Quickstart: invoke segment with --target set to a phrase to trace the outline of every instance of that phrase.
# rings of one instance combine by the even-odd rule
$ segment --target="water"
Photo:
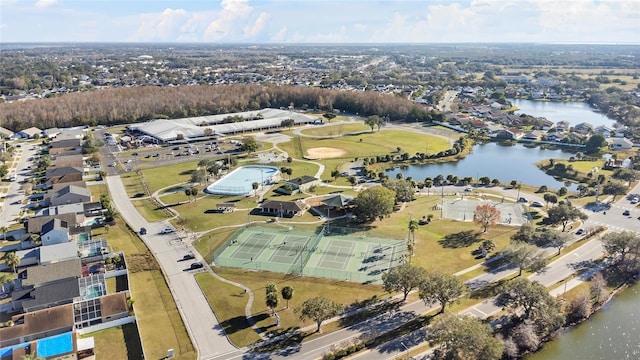
[[[508,184],[513,180],[535,186],[545,185],[551,188],[557,189],[565,185],[561,182],[546,174],[535,166],[534,163],[552,158],[560,159],[567,159],[575,154],[571,152],[566,152],[559,150],[552,150],[537,148],[526,148],[522,144],[510,145],[501,145],[496,143],[474,145],[472,153],[457,162],[422,165],[413,165],[404,170],[399,168],[387,172],[388,176],[395,177],[397,173],[402,173],[404,178],[411,177],[417,181],[422,181],[427,177],[433,178],[440,174],[445,177],[450,174],[463,178],[469,176],[475,179],[486,176],[492,179],[497,178],[502,183]]]
[[[560,335],[553,341],[546,344],[543,350],[527,358],[527,360],[605,359],[640,359],[640,283],[623,291],[620,295],[615,297],[606,307],[594,315],[588,320],[575,328]]]
[[[243,166],[226,175],[207,187],[205,191],[212,194],[239,195],[249,194],[253,189],[253,183],[269,184],[272,180],[272,176],[277,173],[278,168],[269,166],[259,166],[253,165],[251,166]]]
[[[559,102],[537,101],[517,99],[507,99],[515,106],[520,109],[515,114],[526,114],[537,117],[544,117],[555,123],[564,120],[571,122],[571,127],[583,122],[589,123],[595,127],[602,125],[614,126],[615,120],[610,119],[601,113],[595,112],[587,103],[581,102]]]

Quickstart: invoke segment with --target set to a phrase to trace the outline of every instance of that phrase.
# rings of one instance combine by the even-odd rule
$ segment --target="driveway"
[[[162,222],[150,223],[139,214],[129,199],[122,182],[119,176],[108,176],[106,180],[113,202],[121,217],[134,229],[147,228],[147,235],[140,236],[147,246],[154,255],[161,267],[186,327],[199,353],[200,358],[211,358],[237,351],[237,348],[230,343],[193,276],[193,271],[186,271],[190,264],[198,260],[179,261],[189,250],[196,254],[198,253],[182,240],[185,236],[179,232],[163,235],[159,232],[169,224]]]

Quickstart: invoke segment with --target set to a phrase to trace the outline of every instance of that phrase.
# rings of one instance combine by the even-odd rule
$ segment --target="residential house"
[[[54,218],[42,226],[40,238],[43,246],[44,247],[51,245],[65,243],[70,241],[70,239],[68,223],[60,220],[61,219]]]
[[[557,132],[550,132],[545,135],[545,139],[546,141],[555,142],[560,142],[565,138],[565,134]]]
[[[542,133],[541,132],[537,130],[533,130],[525,133],[522,138],[526,140],[539,140],[542,135]]]
[[[601,125],[597,127],[594,130],[595,133],[603,135],[606,138],[608,138],[612,136],[613,133],[614,135],[615,129],[615,128],[605,125]]]
[[[6,327],[0,328],[0,347],[6,347],[64,333],[73,330],[74,326],[74,319],[73,304],[67,304],[36,311],[14,315],[11,319],[15,325]]]
[[[48,184],[60,183],[67,182],[77,181],[81,181],[84,174],[83,168],[79,167],[60,167],[58,168],[48,168],[45,175]]]
[[[303,215],[307,208],[306,204],[299,200],[295,201],[286,201],[270,200],[266,200],[260,207],[262,212],[269,215],[284,217],[301,216]]]
[[[565,120],[561,120],[556,123],[556,132],[565,132],[569,130],[570,128],[570,122]]]
[[[31,139],[38,137],[41,135],[42,131],[41,129],[35,127],[31,127],[20,131],[16,134],[16,137]]]
[[[51,128],[50,128],[43,130],[43,135],[48,138],[55,138],[59,133],[60,135],[61,130],[55,127]]]
[[[17,250],[15,253],[20,261],[17,268],[34,265],[38,264],[39,258],[39,248],[31,248],[24,250]],[[12,271],[4,262],[0,264],[0,271]]]
[[[14,138],[15,134],[14,132],[10,130],[3,127],[0,127],[0,138],[6,139],[10,139]]]
[[[63,213],[47,215],[42,215],[30,218],[29,217],[25,223],[25,227],[28,234],[40,234],[43,225],[48,222],[56,218],[60,219],[62,221],[66,222],[69,226],[71,228],[75,227],[83,223],[85,218],[82,213],[78,214],[73,212],[69,212],[67,213]]]
[[[499,130],[492,134],[493,136],[494,137],[498,139],[513,140],[519,139],[522,135],[521,131],[515,128],[508,128],[510,129],[505,129]]]
[[[35,311],[56,306],[73,303],[80,300],[80,290],[77,278],[68,278],[52,284],[48,284],[36,287],[30,287],[25,289],[12,291],[12,300],[17,307],[22,308],[22,311],[27,312]]]
[[[83,168],[85,166],[82,154],[73,153],[66,155],[59,155],[61,154],[56,155],[53,161],[51,166],[49,168],[73,167],[78,168]]]
[[[53,176],[47,179],[46,184],[47,186],[51,186],[55,184],[70,183],[72,183],[82,181],[83,177],[83,173],[81,173],[73,172],[58,176]]]
[[[82,269],[81,260],[78,258],[45,265],[31,266],[21,271],[18,275],[21,287],[35,287],[54,283],[67,278],[78,278],[82,277]]]
[[[54,141],[49,144],[49,154],[54,155],[58,154],[62,152],[74,152],[79,153],[81,150],[81,139],[73,138],[68,139],[61,139]]]
[[[588,123],[583,122],[574,126],[574,131],[578,132],[582,134],[588,134],[593,132],[594,130],[594,126]]]
[[[634,143],[630,140],[626,138],[611,138],[609,147],[613,150],[628,150],[632,148]]]
[[[574,132],[570,132],[568,135],[567,133],[563,139],[563,142],[573,143],[576,144],[583,143],[586,138],[586,136],[580,133]]]
[[[69,226],[71,227],[81,223],[81,218],[79,216],[85,214],[85,208],[83,203],[74,203],[72,204],[66,204],[48,207],[41,209],[36,212],[36,216],[48,216],[57,217],[61,219],[66,221],[65,219],[58,217],[61,215],[72,214],[76,216],[75,222],[68,222]]]
[[[49,264],[57,262],[62,261],[78,258],[79,256],[78,251],[78,247],[77,243],[73,241],[68,242],[46,246],[42,246],[38,248],[39,260],[39,264]]]
[[[50,190],[44,198],[46,206],[54,206],[78,203],[83,203],[91,201],[91,192],[87,189],[82,187],[71,185],[63,187],[57,191]]]

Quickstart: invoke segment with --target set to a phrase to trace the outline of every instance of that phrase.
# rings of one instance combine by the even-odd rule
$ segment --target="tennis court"
[[[407,247],[405,241],[360,236],[338,235],[325,235],[328,231],[324,228],[316,233],[298,230],[263,227],[253,227],[239,230],[214,254],[214,261],[217,265],[321,277],[368,283],[379,283],[383,272],[404,263]]]

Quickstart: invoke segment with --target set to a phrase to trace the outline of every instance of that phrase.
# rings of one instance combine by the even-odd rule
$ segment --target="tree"
[[[411,218],[409,221],[408,225],[408,229],[410,233],[412,245],[415,245],[415,230],[417,230],[419,226],[419,221],[416,219]]]
[[[192,183],[196,183],[200,184],[203,183],[206,179],[206,170],[204,169],[195,169],[191,174],[190,182]]]
[[[523,278],[517,278],[505,284],[503,291],[499,296],[498,302],[504,306],[509,308],[518,313],[522,314],[521,321],[531,320],[536,325],[538,335],[545,335],[559,328],[564,322],[564,316],[561,306],[542,284]]]
[[[537,334],[535,328],[530,321],[526,323],[523,323],[515,327],[512,332],[512,339],[518,346],[526,351],[534,351],[538,349],[540,345],[540,338]]]
[[[297,311],[300,315],[299,316],[302,321],[310,319],[316,322],[317,326],[316,332],[321,332],[321,326],[322,322],[340,314],[343,310],[343,306],[323,297],[315,297],[305,301]]]
[[[20,263],[20,259],[17,255],[15,251],[13,252],[6,252],[3,258],[6,265],[11,268],[14,273],[18,272],[17,271],[17,267],[18,267]]]
[[[429,328],[427,335],[427,339],[431,347],[437,347],[436,354],[436,359],[472,359],[497,360],[501,358],[503,351],[502,343],[498,339],[494,337],[490,326],[473,317],[461,317],[451,314],[437,317]]]
[[[626,181],[628,186],[630,186],[632,181],[634,181],[637,177],[637,171],[633,170],[634,169],[623,168],[619,168],[614,171],[612,178],[613,177],[622,180]]]
[[[335,113],[329,112],[327,112],[322,115],[322,116],[327,119],[328,123],[329,122],[337,116]]]
[[[331,177],[335,178],[334,179],[334,181],[338,179],[337,178],[341,176],[341,172],[337,169],[335,169],[331,171]]]
[[[583,221],[587,219],[588,216],[575,207],[565,204],[561,204],[548,210],[548,219],[549,223],[553,225],[562,224],[562,231],[564,232],[568,223],[578,219]]]
[[[0,290],[1,288],[2,292],[5,292],[5,285],[10,284],[14,281],[13,280],[8,274],[0,273]]]
[[[377,218],[382,218],[392,213],[395,200],[395,193],[391,190],[382,186],[376,186],[365,189],[358,194],[355,200],[356,207],[355,212],[356,217],[361,221],[368,222],[375,220]]]
[[[526,270],[534,272],[541,270],[546,266],[546,259],[543,252],[535,246],[524,243],[516,243],[509,246],[504,253],[506,259],[518,267],[519,271],[518,276],[522,276],[522,271]]]
[[[624,263],[626,257],[629,252],[640,245],[640,238],[635,232],[627,231],[621,232],[610,232],[605,234],[602,238],[603,247],[609,256],[615,259],[615,263],[618,264]]]
[[[204,136],[208,137],[213,135],[213,130],[210,128],[205,128],[204,131]]]
[[[489,239],[487,239],[482,242],[480,246],[483,249],[487,252],[490,252],[494,250],[496,245],[495,244],[493,240]]]
[[[289,118],[289,119],[282,120],[281,125],[282,127],[286,127],[290,129],[295,125],[295,121],[294,120]]]
[[[259,146],[259,144],[255,138],[253,137],[244,137],[242,140],[241,149],[242,151],[246,151],[249,155],[250,154],[258,150]]]
[[[545,193],[542,198],[546,201],[547,205],[547,209],[548,208],[548,204],[550,203],[554,204],[558,202],[558,199],[556,195],[554,194],[549,193]]]
[[[8,230],[8,227],[5,226],[1,226],[0,228],[0,232],[2,232],[3,238],[2,238],[3,240],[7,240],[6,238],[6,234]]]
[[[487,231],[488,226],[494,224],[498,222],[500,218],[500,211],[492,205],[486,204],[477,206],[474,212],[474,221],[482,225],[483,229],[483,233]]]
[[[427,304],[436,301],[441,305],[440,313],[444,313],[446,305],[462,296],[462,295],[468,291],[468,287],[456,276],[448,274],[428,274],[425,281],[421,283],[419,297]]]
[[[358,179],[354,176],[349,176],[348,179],[347,179],[349,183],[350,183],[352,187],[356,185],[358,183]]]
[[[593,135],[586,141],[585,146],[585,153],[586,153],[590,154],[599,152],[601,148],[606,147],[608,143],[607,142],[605,138],[602,134],[597,134]]]
[[[267,293],[266,298],[266,304],[271,310],[273,315],[274,312],[275,314],[275,309],[278,305],[279,301],[277,292],[270,292],[272,293]]]
[[[558,255],[560,255],[561,249],[565,247],[572,238],[571,234],[558,231],[554,229],[547,229],[547,230],[539,232],[538,241],[542,243],[548,244],[558,249]]]
[[[582,291],[570,301],[567,312],[567,323],[574,323],[582,320],[587,318],[591,315],[592,311],[592,303],[590,298],[586,291]]]
[[[613,200],[611,201],[615,201],[616,196],[625,194],[627,190],[627,186],[624,184],[618,181],[608,181],[603,187],[603,193],[613,195]]]
[[[413,201],[415,197],[415,189],[411,181],[404,179],[390,179],[383,182],[383,186],[394,191],[395,195],[395,202],[404,202]]]
[[[601,299],[602,292],[606,289],[607,284],[605,279],[601,272],[598,272],[591,278],[590,283],[590,291],[592,298],[594,298],[595,303],[600,303]]]
[[[387,272],[383,273],[382,277],[384,290],[390,293],[401,291],[403,294],[403,301],[406,301],[408,294],[413,290],[419,288],[422,283],[426,280],[427,273],[423,268],[407,264],[394,267]]]
[[[535,241],[536,236],[535,234],[535,230],[534,226],[529,223],[524,223],[518,230],[518,231],[511,236],[511,243],[515,243],[519,242],[531,244]]]
[[[282,298],[286,300],[287,302],[286,307],[288,310],[289,304],[289,300],[292,299],[294,292],[294,291],[293,287],[286,285],[288,286],[283,287],[281,291]]]
[[[383,121],[381,120],[379,116],[375,115],[373,115],[366,118],[365,117],[364,123],[370,127],[371,128],[371,132],[373,132],[375,127],[378,126],[378,128],[380,127]]]

